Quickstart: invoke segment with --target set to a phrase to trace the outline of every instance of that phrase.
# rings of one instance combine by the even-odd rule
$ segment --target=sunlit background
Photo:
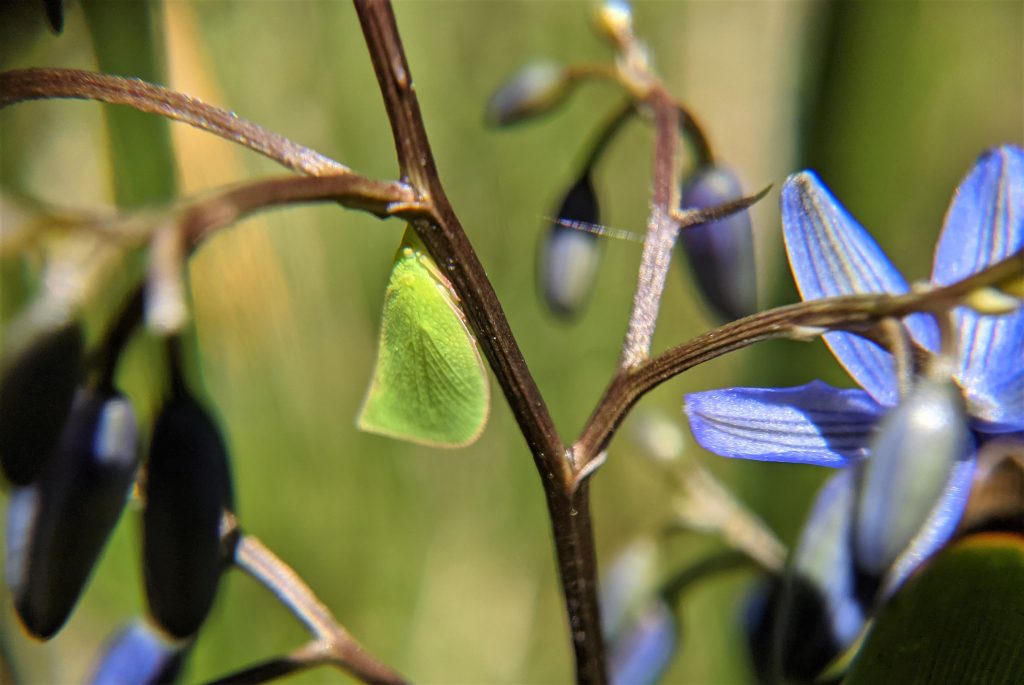
[[[356,432],[354,420],[372,369],[382,294],[403,225],[327,206],[264,213],[214,237],[191,260],[191,285],[203,381],[230,443],[240,521],[302,575],[346,627],[373,652],[418,683],[545,683],[571,680],[570,653],[543,498],[532,460],[496,387],[490,423],[478,443],[461,451],[429,449]],[[788,174],[812,166],[911,280],[927,279],[933,244],[954,187],[984,148],[1024,139],[1024,5],[1018,2],[765,2],[638,2],[634,20],[667,84],[701,120],[720,159],[735,168],[750,192],[773,183],[773,192],[753,210],[764,308],[796,298],[781,252],[777,191]],[[641,251],[636,243],[609,241],[589,309],[571,326],[548,315],[534,291],[534,264],[538,240],[598,128],[621,97],[609,83],[586,84],[551,116],[504,131],[483,124],[486,99],[503,79],[528,61],[605,62],[611,55],[589,26],[592,6],[581,2],[397,2],[398,22],[445,187],[490,277],[563,437],[576,436],[616,366]],[[387,122],[354,11],[341,0],[237,2],[173,2],[154,13],[165,37],[167,85],[233,111],[376,178],[395,177],[396,165]],[[88,102],[28,103],[0,112],[2,183],[7,187],[65,206],[97,209],[114,203],[102,107]],[[103,638],[144,608],[139,567],[139,513],[129,509],[70,623],[46,646],[24,638],[5,594],[2,628],[6,651],[26,682],[78,682],[87,676]],[[229,573],[184,677],[197,683],[294,648],[306,639],[304,631],[266,591],[239,573]],[[666,682],[743,683],[751,679],[741,631],[742,606],[754,574],[735,571],[694,588],[681,601],[682,642]],[[634,539],[656,532],[669,518],[672,482],[644,453],[628,420],[592,486],[598,555],[605,564]],[[720,359],[667,383],[638,404],[637,414],[661,414],[680,424],[683,393],[729,385],[798,385],[817,377],[842,385],[850,383],[821,344],[769,343]],[[700,451],[687,434],[685,458],[703,462],[788,543],[793,540],[823,470],[811,467],[727,461]],[[628,125],[597,169],[604,221],[618,229],[643,230],[649,194],[650,129],[639,120]],[[82,10],[70,2],[63,36],[43,30],[41,3],[21,3],[2,30],[1,66],[95,66]],[[282,173],[274,164],[212,136],[173,125],[179,190],[186,195],[227,183]],[[662,350],[714,326],[682,263],[671,271],[655,343]],[[5,323],[30,296],[33,267],[4,251],[0,303]],[[722,543],[694,532],[667,539],[662,571],[668,573],[722,548]],[[125,384],[142,387],[146,350],[133,349]],[[318,669],[293,682],[348,682],[334,670]]]

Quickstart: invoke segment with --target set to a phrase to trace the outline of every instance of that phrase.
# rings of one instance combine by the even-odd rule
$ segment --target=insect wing
[[[377,360],[372,381],[357,422],[361,430],[432,446],[460,447],[473,443],[483,430],[489,411],[489,386],[485,368],[476,343],[450,286],[425,252],[410,244],[408,238],[399,252],[386,290]]]

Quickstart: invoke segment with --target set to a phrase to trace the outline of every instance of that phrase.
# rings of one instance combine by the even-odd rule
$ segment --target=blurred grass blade
[[[174,158],[167,119],[142,113],[130,108],[108,106],[104,111],[114,173],[114,185],[117,204],[123,207],[133,207],[173,199],[177,190]],[[166,83],[162,34],[153,24],[160,13],[154,4],[143,2],[110,2],[103,0],[84,0],[82,4],[100,70],[106,73],[138,78],[157,84]]]

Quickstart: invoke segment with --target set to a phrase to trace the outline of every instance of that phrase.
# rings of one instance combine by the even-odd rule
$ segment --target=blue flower
[[[731,388],[687,395],[685,408],[695,439],[708,450],[729,457],[821,465],[840,468],[860,464],[868,457],[877,423],[900,402],[893,356],[874,343],[848,332],[829,332],[823,337],[835,356],[863,389],[838,389],[818,381],[794,388]],[[952,313],[957,346],[952,377],[962,392],[971,437],[965,455],[951,462],[949,480],[913,548],[918,561],[947,540],[964,510],[978,447],[998,435],[1024,432],[1024,309],[1005,316],[983,316],[962,306]],[[804,300],[860,293],[906,293],[909,285],[870,236],[835,199],[811,171],[788,178],[782,192],[782,215],[787,253],[794,277]],[[984,154],[959,186],[948,211],[935,254],[931,283],[939,286],[952,283],[1016,253],[1024,247],[1024,149],[1006,145]],[[937,325],[930,315],[916,314],[903,320],[914,342],[927,352],[939,349]]]

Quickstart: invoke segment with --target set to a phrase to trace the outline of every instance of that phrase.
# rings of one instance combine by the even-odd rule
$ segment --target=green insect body
[[[459,447],[472,444],[483,431],[489,412],[489,385],[485,367],[475,339],[468,326],[450,284],[409,228],[396,256],[385,295],[377,359],[372,380],[357,421],[358,427],[365,431],[437,447]]]

